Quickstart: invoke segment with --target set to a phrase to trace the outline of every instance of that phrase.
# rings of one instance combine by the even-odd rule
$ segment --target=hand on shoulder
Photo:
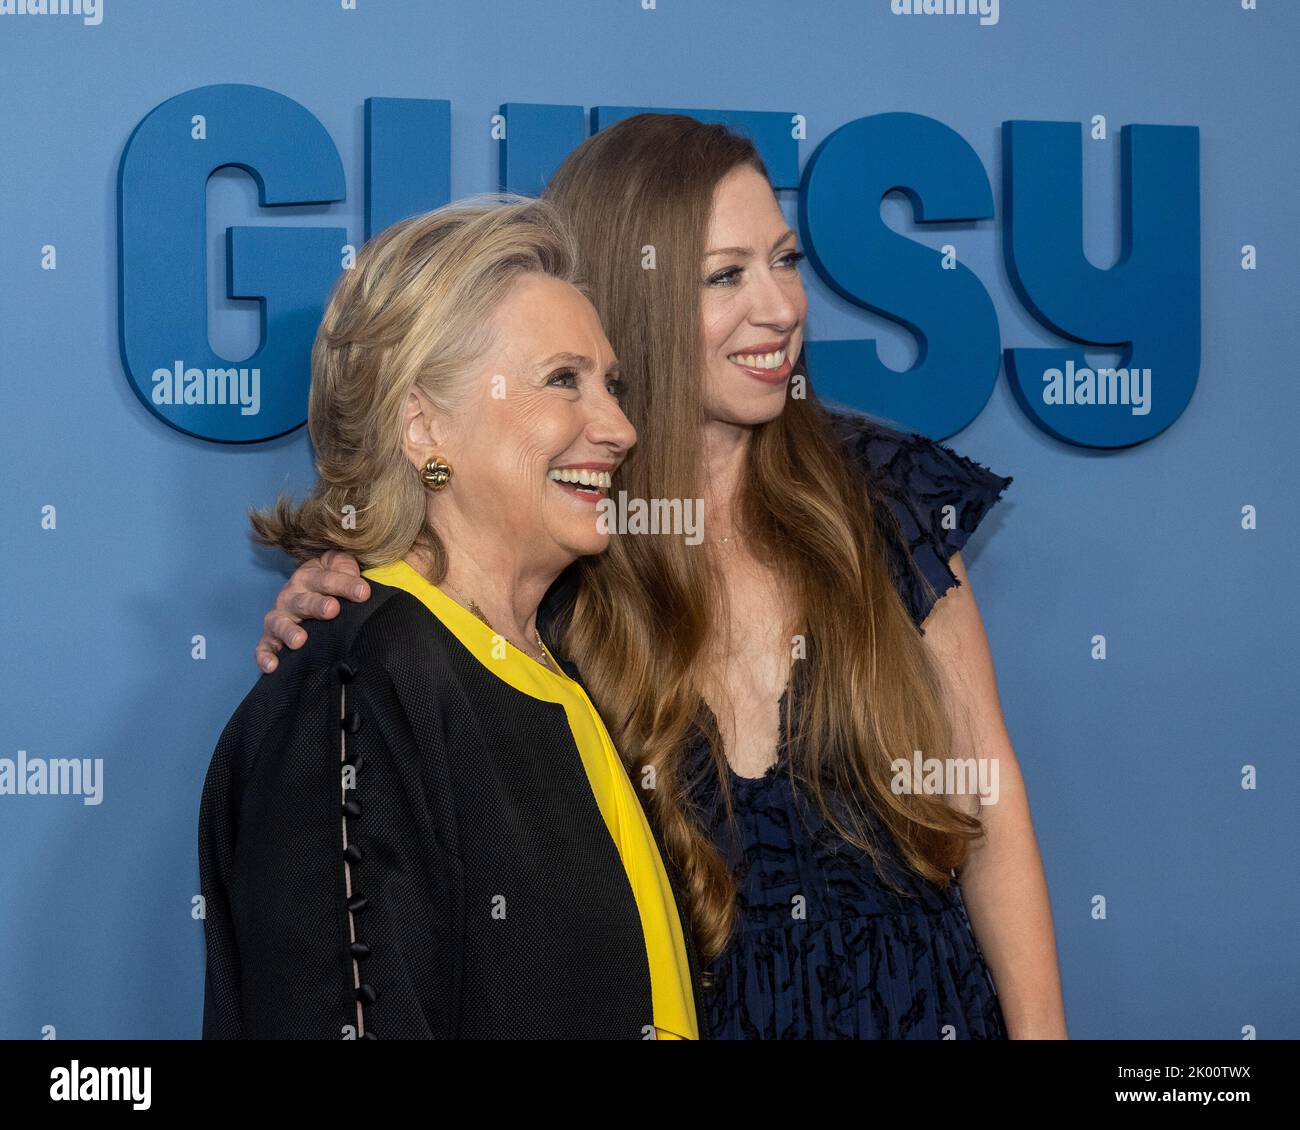
[[[351,555],[338,550],[331,550],[300,565],[282,588],[273,607],[264,617],[264,630],[255,650],[255,659],[263,672],[272,673],[278,666],[278,654],[286,645],[295,651],[306,643],[307,635],[303,622],[309,620],[328,620],[338,616],[341,607],[336,597],[362,603],[370,597],[370,586],[362,576],[359,562]]]

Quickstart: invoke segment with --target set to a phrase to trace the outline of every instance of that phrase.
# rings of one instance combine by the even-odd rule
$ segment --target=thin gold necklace
[[[537,661],[549,670],[553,669],[547,652],[536,626],[534,626],[534,636],[538,649]],[[472,599],[468,601],[468,609],[497,636],[503,639],[507,638],[500,635],[487,618],[477,603]]]

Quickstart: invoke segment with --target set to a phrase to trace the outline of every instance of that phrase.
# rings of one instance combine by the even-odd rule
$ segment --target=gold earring
[[[433,455],[421,471],[421,477],[427,489],[433,492],[443,491],[453,474],[451,465],[444,460],[441,455]]]

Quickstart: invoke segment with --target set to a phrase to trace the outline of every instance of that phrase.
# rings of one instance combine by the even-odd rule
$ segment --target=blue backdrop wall
[[[210,84],[249,84],[295,100],[321,123],[342,159],[342,200],[264,209],[250,174],[227,166],[208,180],[205,244],[210,350],[234,363],[262,345],[259,302],[227,298],[228,227],[341,228],[356,247],[366,238],[366,98],[448,100],[451,197],[499,188],[502,145],[492,118],[514,104],[765,111],[801,116],[791,187],[780,194],[792,224],[799,220],[798,175],[826,137],[854,119],[894,112],[926,116],[960,135],[988,174],[990,209],[949,223],[921,223],[907,192],[889,192],[879,209],[887,228],[935,251],[950,245],[996,311],[993,366],[906,399],[875,404],[882,414],[934,435],[1016,481],[965,553],[990,637],[1008,724],[1026,777],[1053,898],[1070,1030],[1075,1037],[1296,1037],[1300,1032],[1296,813],[1300,779],[1291,715],[1300,667],[1290,580],[1299,545],[1291,448],[1297,420],[1297,229],[1292,215],[1300,169],[1294,47],[1300,39],[1300,6],[1285,0],[1001,0],[997,18],[894,15],[892,0],[603,0],[500,0],[490,5],[388,0],[102,1],[95,16],[0,13],[0,365],[0,532],[4,583],[0,784],[26,760],[72,758],[92,766],[93,796],[0,794],[0,1037],[197,1037],[202,1009],[203,939],[197,899],[196,822],[203,775],[223,723],[257,676],[251,651],[287,564],[250,547],[245,510],[312,481],[305,429],[259,443],[219,443],[177,431],[144,406],[127,377],[119,328],[118,169],[132,131],[161,102]],[[1071,444],[1036,425],[1014,394],[995,350],[1074,347],[1028,310],[1005,258],[1007,121],[1069,122],[1082,166],[1060,184],[1084,195],[1078,249],[1103,270],[1123,255],[1122,126],[1147,124],[1193,130],[1199,229],[1168,248],[1189,261],[1200,313],[1164,328],[1196,386],[1184,410],[1153,438],[1125,446]],[[812,377],[870,409],[890,381],[866,382],[872,356],[901,374],[942,346],[848,297],[808,263],[811,339],[826,346]],[[1089,362],[1125,364],[1116,336],[1094,335]],[[151,199],[145,176],[135,204],[167,218],[167,184]],[[978,390],[956,433],[948,408]],[[868,351],[828,344],[870,338]]]

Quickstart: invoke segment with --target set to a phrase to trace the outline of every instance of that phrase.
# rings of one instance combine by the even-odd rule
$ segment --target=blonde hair
[[[351,553],[366,567],[396,561],[418,544],[427,551],[434,581],[442,580],[447,566],[446,546],[426,519],[426,492],[418,470],[403,451],[401,425],[409,392],[418,387],[439,410],[452,410],[465,389],[461,379],[493,344],[492,312],[520,276],[534,271],[571,283],[583,292],[577,245],[559,211],[547,202],[509,193],[480,194],[391,225],[368,241],[334,286],[313,345],[308,427],[316,458],[317,482],[298,505],[282,493],[270,509],[249,511],[255,540],[303,560],[335,548]]]

